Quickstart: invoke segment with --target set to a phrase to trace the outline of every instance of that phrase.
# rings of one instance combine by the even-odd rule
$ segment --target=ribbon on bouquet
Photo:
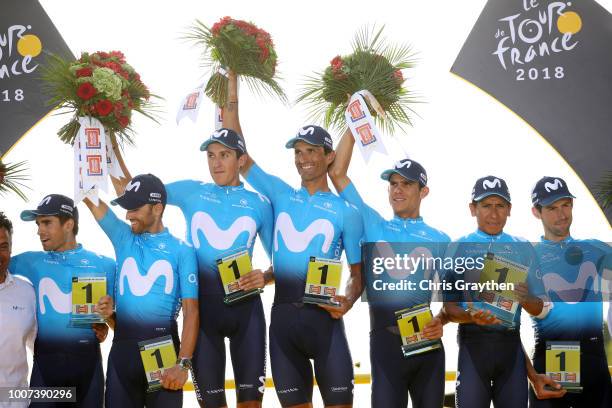
[[[99,202],[98,197],[98,190],[108,191],[108,175],[118,178],[125,177],[112,148],[110,136],[106,133],[103,125],[98,119],[90,117],[79,117],[80,128],[73,145],[74,157],[74,200],[76,204],[86,197],[90,198],[97,206]]]
[[[385,117],[384,111],[379,103],[369,90],[361,90],[352,94],[345,113],[346,122],[355,140],[366,163],[368,162],[372,153],[376,151],[382,154],[387,154],[380,132],[376,125],[368,107],[368,103],[381,117]]]

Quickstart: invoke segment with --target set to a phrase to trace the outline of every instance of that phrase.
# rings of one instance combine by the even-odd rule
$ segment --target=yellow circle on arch
[[[28,34],[20,38],[17,43],[17,49],[20,55],[25,56],[29,55],[32,57],[36,57],[41,53],[42,49],[42,45],[41,40],[37,36],[32,34]]]
[[[557,20],[557,27],[559,31],[563,34],[569,33],[571,34],[575,34],[581,30],[582,26],[582,21],[580,16],[576,12],[571,11],[562,13]]]

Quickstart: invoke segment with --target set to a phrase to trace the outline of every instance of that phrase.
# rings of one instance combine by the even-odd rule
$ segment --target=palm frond
[[[22,189],[29,189],[24,182],[30,179],[27,173],[27,161],[16,162],[18,163],[4,164],[0,159],[0,195],[5,195],[10,192],[14,193],[26,202],[28,197],[22,192]]]
[[[605,210],[612,208],[612,171],[608,171],[597,185],[596,196],[601,206]]]

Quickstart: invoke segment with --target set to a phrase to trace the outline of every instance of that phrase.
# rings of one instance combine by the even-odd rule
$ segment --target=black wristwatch
[[[179,358],[176,363],[180,368],[187,371],[191,369],[192,367],[192,359],[190,358]]]

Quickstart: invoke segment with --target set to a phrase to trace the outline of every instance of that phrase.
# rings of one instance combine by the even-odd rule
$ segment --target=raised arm
[[[96,206],[90,199],[86,197],[83,201],[89,209],[97,222],[104,218],[107,213],[109,209],[108,205],[104,201],[100,200],[98,205]]]
[[[351,159],[354,145],[354,139],[349,129],[347,129],[343,135],[336,149],[336,155],[334,160],[328,169],[328,174],[332,181],[337,192],[339,193],[343,191],[351,181],[347,174]]]
[[[223,127],[236,131],[240,135],[245,139],[240,125],[238,103],[238,76],[232,71],[228,69],[228,95],[226,104],[223,108]],[[254,162],[252,158],[247,153],[247,160],[240,170],[241,173],[245,178]],[[245,144],[246,146],[246,139]]]
[[[111,180],[116,193],[118,196],[122,195],[125,190],[126,186],[132,178],[132,177],[126,165],[119,148],[116,138],[111,137],[112,149],[115,154],[118,163],[124,175],[124,178],[116,178],[111,176]]]

